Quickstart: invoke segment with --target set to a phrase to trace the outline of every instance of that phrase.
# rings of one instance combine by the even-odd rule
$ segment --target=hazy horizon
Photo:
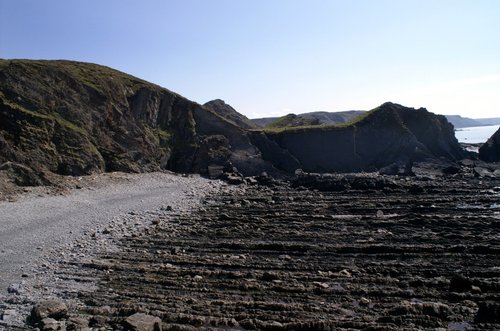
[[[492,0],[464,1],[397,1],[393,0],[309,1],[288,0],[264,1],[199,0],[167,1],[152,0],[139,2],[122,0],[68,2],[61,0],[33,1],[26,0],[1,0],[0,5],[0,58],[63,59],[97,63],[117,69],[165,87],[199,103],[221,98],[248,118],[269,117],[317,111],[369,110],[389,101],[416,108],[423,107],[434,113],[475,118],[500,117],[500,19],[500,2]]]

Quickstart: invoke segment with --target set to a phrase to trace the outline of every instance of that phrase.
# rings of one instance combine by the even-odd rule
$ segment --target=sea
[[[455,134],[458,141],[462,143],[469,143],[473,144],[486,142],[500,127],[500,125],[493,125],[489,126],[467,127],[456,129]]]

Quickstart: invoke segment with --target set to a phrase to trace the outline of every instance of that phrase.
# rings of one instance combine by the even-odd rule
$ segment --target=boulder
[[[52,318],[58,320],[67,317],[68,309],[65,303],[59,300],[47,300],[41,302],[34,306],[31,313],[31,318],[34,323],[38,323],[47,318]]]
[[[90,327],[89,326],[89,321],[87,318],[75,316],[75,317],[70,318],[67,322],[67,328],[68,330],[81,331],[91,331]]]
[[[222,176],[224,167],[219,165],[209,165],[208,168],[208,174],[209,178],[214,179],[220,178]]]
[[[142,313],[135,313],[125,319],[124,324],[126,330],[135,331],[162,331],[162,322],[160,318]]]
[[[66,331],[65,323],[63,322],[57,321],[56,319],[52,318],[44,318],[40,323],[40,327],[42,331]]]
[[[5,323],[9,324],[13,324],[19,318],[19,314],[16,310],[12,309],[5,309],[1,315],[1,320]]]
[[[473,168],[473,172],[476,177],[492,177],[495,175],[489,169],[482,167],[477,166]]]

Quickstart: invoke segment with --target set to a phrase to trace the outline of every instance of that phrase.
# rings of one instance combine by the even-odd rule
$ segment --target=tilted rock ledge
[[[487,162],[500,162],[500,128],[489,138],[487,142],[480,147],[479,152],[479,158]]]

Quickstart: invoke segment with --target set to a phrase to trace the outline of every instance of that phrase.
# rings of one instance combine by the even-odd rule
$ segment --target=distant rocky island
[[[263,172],[276,176],[292,174],[298,169],[313,172],[346,172],[375,171],[391,165],[402,165],[429,158],[438,158],[455,161],[467,156],[454,136],[453,127],[445,117],[431,113],[423,108],[415,109],[388,102],[368,112],[352,111],[337,113],[313,113],[301,116],[289,115],[266,124],[261,120],[250,120],[222,101],[215,100],[202,105],[187,99],[169,90],[110,68],[95,64],[67,61],[0,60],[0,162],[2,170],[22,174],[24,185],[50,184],[52,174],[77,176],[110,171],[143,172],[164,169],[180,172],[208,174],[210,169],[225,168],[246,176],[258,175]]]

